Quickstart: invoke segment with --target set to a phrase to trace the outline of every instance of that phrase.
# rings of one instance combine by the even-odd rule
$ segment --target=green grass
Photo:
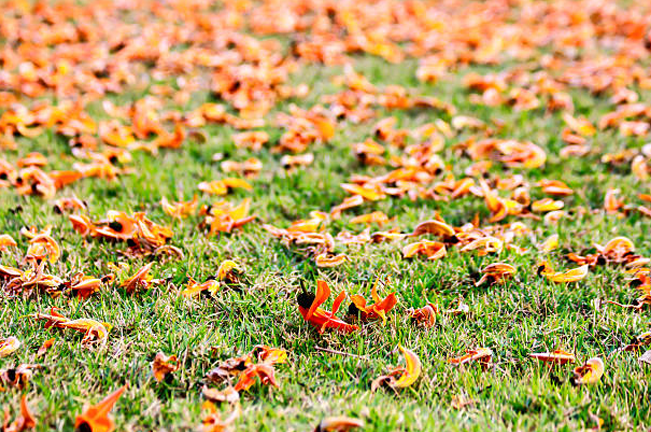
[[[181,151],[163,151],[156,156],[134,151],[135,173],[110,182],[87,178],[57,193],[86,199],[91,217],[99,219],[109,210],[145,210],[151,219],[174,229],[171,244],[183,250],[184,259],[154,264],[153,275],[170,281],[142,294],[128,295],[116,283],[85,301],[41,294],[30,298],[0,298],[0,337],[15,336],[24,344],[13,356],[0,359],[0,369],[31,362],[43,365],[24,392],[39,421],[36,431],[69,430],[86,402],[95,402],[125,383],[130,384],[113,413],[119,431],[195,431],[201,420],[201,382],[206,373],[224,359],[245,353],[259,343],[284,348],[289,352],[289,363],[277,367],[280,389],[257,385],[241,395],[242,414],[235,424],[236,430],[309,431],[325,416],[342,414],[366,419],[366,431],[425,430],[579,430],[596,426],[593,415],[603,419],[605,430],[648,428],[651,369],[638,364],[636,354],[613,352],[649,327],[647,311],[636,313],[603,303],[607,299],[628,303],[638,292],[626,284],[620,267],[597,267],[580,283],[560,286],[536,275],[535,265],[541,258],[535,244],[557,232],[562,246],[548,256],[557,267],[570,268],[562,257],[569,251],[579,252],[618,236],[630,237],[641,255],[649,255],[648,222],[635,214],[622,218],[602,212],[603,197],[608,187],[618,187],[627,199],[647,190],[627,169],[614,171],[599,161],[601,154],[643,144],[643,140],[623,137],[612,131],[600,131],[593,140],[594,154],[571,160],[560,159],[562,120],[560,114],[546,114],[543,109],[526,112],[472,105],[459,79],[473,70],[489,71],[501,68],[466,68],[445,82],[434,85],[420,83],[414,78],[415,60],[395,66],[369,56],[355,57],[355,68],[380,87],[397,83],[454,104],[460,114],[505,121],[500,137],[531,140],[546,149],[549,161],[539,170],[523,170],[494,166],[491,175],[523,174],[531,185],[541,178],[563,179],[576,193],[565,200],[568,209],[587,208],[552,227],[530,219],[523,220],[533,231],[531,238],[517,238],[515,244],[529,249],[523,256],[506,250],[499,256],[479,256],[452,248],[445,259],[435,262],[402,259],[400,251],[407,241],[347,248],[339,245],[337,250],[349,254],[350,262],[333,269],[318,269],[311,260],[271,238],[258,222],[234,233],[208,238],[198,230],[199,216],[175,222],[158,205],[162,196],[191,198],[199,181],[222,178],[218,163],[210,162],[214,152],[227,152],[234,161],[255,155],[265,164],[250,193],[238,191],[227,198],[236,203],[247,197],[253,198],[252,211],[261,222],[284,226],[316,209],[327,211],[348,195],[338,186],[353,174],[378,175],[390,169],[359,166],[349,146],[371,136],[373,121],[357,125],[341,123],[332,142],[311,147],[316,159],[311,167],[286,174],[279,165],[280,156],[265,149],[257,155],[234,147],[229,137],[235,131],[227,126],[209,126],[207,143],[186,142]],[[0,231],[19,240],[19,251],[2,254],[2,265],[16,265],[28,244],[18,233],[22,226],[51,226],[64,254],[49,271],[62,277],[79,271],[98,276],[109,272],[109,263],[128,263],[134,270],[148,261],[120,256],[126,245],[86,239],[74,232],[66,216],[55,213],[51,204],[37,197],[20,197],[11,189],[0,190]],[[352,335],[318,334],[298,313],[295,300],[301,281],[312,290],[319,278],[329,281],[334,290],[367,295],[376,276],[392,274],[391,288],[400,301],[385,325],[373,322]],[[454,226],[469,222],[478,211],[485,221],[488,214],[482,199],[471,196],[447,203],[428,200],[389,199],[350,210],[327,228],[334,235],[341,230],[362,231],[348,221],[355,215],[377,210],[385,211],[405,233],[437,212]],[[89,317],[115,325],[106,344],[90,349],[80,345],[81,334],[44,329],[42,325],[23,316],[55,306],[73,318]],[[571,386],[571,365],[550,369],[529,359],[528,353],[561,347],[577,354],[578,363],[597,355],[605,359],[606,373],[599,384],[582,387]],[[215,296],[189,300],[179,295],[188,275],[200,281],[213,274],[224,259],[236,260],[249,278],[243,291],[224,289]],[[403,364],[397,345],[413,349],[423,362],[422,376],[414,386],[400,391],[370,391],[370,382],[393,365]],[[66,143],[49,131],[34,140],[18,139],[20,149],[2,155],[11,162],[36,149],[47,155],[53,169],[72,166]],[[292,83],[308,83],[312,89],[308,99],[291,101],[306,108],[339,89],[328,81],[342,69],[308,65],[292,76]],[[440,316],[435,328],[425,329],[411,323],[406,310],[433,302],[444,308],[454,306],[461,295],[470,308],[468,316]],[[499,260],[517,267],[516,277],[502,285],[475,287],[472,277],[481,267]],[[612,107],[606,100],[573,89],[577,112],[595,122]],[[494,365],[484,372],[476,363],[457,368],[445,360],[479,346],[492,348]],[[156,383],[149,365],[158,351],[179,356],[183,367],[165,382]],[[398,117],[399,126],[411,129],[439,118],[449,121],[450,117],[432,110],[379,112]],[[464,132],[447,141],[441,155],[458,178],[472,161],[455,155],[451,147],[471,134]],[[0,392],[0,406],[18,407],[21,391]],[[58,343],[41,359],[33,359],[38,346],[53,336]],[[451,408],[452,397],[463,394],[475,402],[462,410]],[[133,91],[119,96],[121,102],[137,100],[143,94]],[[280,103],[266,118],[288,110],[288,103]],[[197,107],[207,96],[200,91],[190,104]],[[531,188],[534,199],[544,197],[538,188]],[[272,136],[279,136],[278,128],[266,126]],[[351,355],[332,354],[318,348],[345,352]],[[201,203],[211,203],[210,197],[201,195]],[[105,118],[98,107],[96,118]]]

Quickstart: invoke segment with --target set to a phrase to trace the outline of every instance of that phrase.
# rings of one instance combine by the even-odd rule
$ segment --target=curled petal
[[[605,367],[601,358],[595,357],[597,358],[592,358],[587,361],[581,366],[574,369],[574,385],[593,384],[598,382],[604,374]]]

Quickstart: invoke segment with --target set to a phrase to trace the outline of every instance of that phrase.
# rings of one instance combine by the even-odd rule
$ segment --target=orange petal
[[[110,432],[114,430],[114,423],[108,416],[108,415],[123,392],[127,389],[128,385],[125,385],[108,396],[96,405],[93,405],[87,408],[81,415],[77,416],[75,423],[75,428],[78,429],[83,427],[92,432]]]

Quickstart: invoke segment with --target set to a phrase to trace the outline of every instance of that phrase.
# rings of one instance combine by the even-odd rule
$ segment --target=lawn
[[[292,1],[281,2],[230,1],[146,2],[133,9],[128,2],[6,2],[0,22],[0,233],[12,237],[0,253],[0,339],[16,337],[21,346],[0,356],[0,404],[15,420],[23,395],[36,419],[35,431],[74,430],[77,416],[122,386],[128,385],[110,413],[117,431],[311,431],[326,417],[345,416],[363,421],[363,431],[430,430],[648,430],[650,365],[639,359],[651,337],[622,349],[649,330],[649,239],[651,150],[644,147],[651,121],[648,11],[613,1],[378,1]],[[237,369],[223,379],[210,378],[229,359],[246,355],[260,345],[286,350],[287,359],[272,366],[277,387],[261,378],[239,392],[239,401],[210,404],[230,425],[210,427],[206,389],[222,390],[242,379]],[[333,291],[322,307],[330,311],[337,293],[347,292],[337,317],[357,329],[350,332],[310,325],[298,310],[302,292],[315,293],[320,279]],[[411,385],[372,387],[373,380],[406,363],[401,347],[416,355],[423,369]],[[380,298],[395,292],[397,303],[383,319],[350,306],[353,294],[369,299],[376,279]],[[71,319],[92,318],[109,333],[105,335],[47,325],[39,316],[53,310]],[[172,234],[119,236],[136,211]],[[604,376],[581,385],[573,370],[596,357],[605,364]],[[151,366],[158,353],[176,356],[178,368],[157,381]],[[79,273],[103,280],[85,294],[65,284]],[[574,355],[575,361],[557,365],[530,357],[560,349]],[[450,361],[478,348],[489,348],[492,356],[458,365]],[[258,148],[238,142],[249,131],[265,132],[269,139]],[[10,382],[17,366],[36,365],[24,386]],[[313,154],[313,162],[288,168],[287,156]],[[415,319],[414,312],[430,303],[432,322]],[[212,182],[229,178],[245,179],[251,189]],[[28,283],[36,271],[51,275],[55,283]],[[141,267],[151,264],[148,278],[125,284]],[[172,215],[196,195],[198,203],[187,215]],[[193,281],[215,288],[192,295],[186,291]],[[227,213],[244,201],[252,218]],[[238,266],[223,279],[218,270],[231,260]],[[332,209],[355,196],[358,204],[338,212]],[[114,211],[126,212],[128,221],[105,220]],[[484,270],[495,263],[506,264],[502,273]],[[579,268],[579,276],[572,282],[564,272]],[[90,422],[79,430],[107,431]],[[77,197],[84,205],[59,209]],[[70,221],[88,221],[88,233]],[[417,243],[414,256],[404,257],[409,245]],[[40,353],[39,348],[51,338],[54,345]]]

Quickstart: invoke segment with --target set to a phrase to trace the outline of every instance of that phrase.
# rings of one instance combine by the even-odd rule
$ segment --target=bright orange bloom
[[[92,432],[111,432],[114,430],[115,426],[109,415],[117,401],[129,385],[125,385],[108,396],[96,405],[93,405],[86,408],[82,414],[77,416],[75,422],[75,428],[78,430],[86,430]]]
[[[319,333],[323,333],[327,329],[334,329],[345,333],[349,333],[358,330],[358,326],[347,323],[336,317],[335,315],[344,300],[346,296],[345,292],[341,292],[334,301],[332,311],[327,311],[319,307],[330,297],[330,288],[326,282],[319,280],[317,283],[317,288],[316,295],[305,292],[300,293],[297,298],[299,311],[303,318],[319,330]]]
[[[397,303],[395,293],[391,293],[383,299],[380,298],[377,292],[377,285],[379,281],[379,277],[372,286],[371,295],[375,303],[368,305],[367,306],[366,301],[361,295],[351,295],[352,306],[349,309],[349,314],[354,316],[359,314],[361,319],[364,321],[380,319],[386,324],[386,315],[394,308]]]

